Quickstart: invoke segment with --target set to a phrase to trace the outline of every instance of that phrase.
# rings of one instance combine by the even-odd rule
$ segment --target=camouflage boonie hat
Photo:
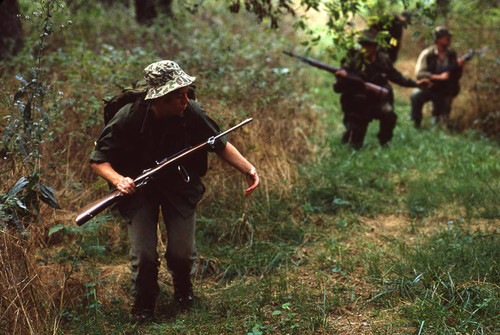
[[[169,60],[164,60],[149,65],[144,70],[144,75],[148,88],[145,100],[158,98],[167,94],[179,88],[191,85],[197,78],[188,75],[181,69],[177,63]]]
[[[436,40],[441,38],[445,36],[452,36],[452,34],[446,27],[442,26],[439,26],[435,28],[433,32],[434,32],[434,39]]]

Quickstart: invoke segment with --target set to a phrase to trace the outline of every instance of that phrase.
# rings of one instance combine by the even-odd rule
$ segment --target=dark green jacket
[[[207,114],[197,102],[191,100],[182,117],[171,117],[164,120],[155,119],[147,101],[140,100],[133,104],[129,104],[120,109],[115,116],[102,130],[94,150],[91,154],[90,161],[98,163],[109,162],[114,169],[120,174],[134,178],[163,159],[169,157],[190,146],[194,146],[206,141],[209,137],[220,134],[220,128]],[[207,173],[207,151],[203,149],[187,157],[171,168],[166,174],[146,188],[145,192],[150,192],[161,201],[168,201],[184,215],[190,215],[194,212],[196,204],[201,198],[205,190],[200,178]],[[177,171],[178,164],[183,164],[190,177],[190,182],[186,183]],[[225,147],[226,139],[222,138],[216,142],[210,151],[220,151]],[[133,202],[133,195],[126,202],[126,207],[130,207]]]

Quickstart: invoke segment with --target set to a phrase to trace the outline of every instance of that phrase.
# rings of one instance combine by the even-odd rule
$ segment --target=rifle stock
[[[154,179],[157,175],[169,165],[183,158],[188,155],[209,145],[213,145],[216,140],[252,121],[252,117],[215,136],[210,137],[207,141],[201,143],[193,147],[187,148],[182,150],[176,154],[164,160],[154,167],[146,170],[133,180],[138,190]],[[79,226],[83,225],[107,208],[120,201],[128,195],[116,190],[115,191],[88,205],[81,209],[77,214],[75,221]]]
[[[354,81],[362,82],[364,85],[366,90],[371,92],[375,94],[379,99],[386,99],[389,93],[389,90],[383,87],[364,81],[359,77],[347,74],[346,79]],[[320,69],[325,70],[334,74],[341,69],[321,62],[317,61],[313,59],[296,55],[291,52],[285,51],[281,51],[286,55],[291,56],[289,57],[294,57],[310,65]]]
[[[93,218],[107,208],[118,202],[120,198],[126,196],[126,195],[117,190],[111,193],[110,193],[102,198],[97,200],[81,209],[78,213],[77,218],[76,216],[75,222],[80,226],[87,222]]]

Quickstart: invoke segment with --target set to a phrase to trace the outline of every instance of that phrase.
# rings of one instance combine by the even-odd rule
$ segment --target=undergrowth
[[[369,275],[381,285],[383,290],[373,297],[372,301],[378,301],[395,306],[400,299],[410,302],[401,306],[401,313],[414,327],[421,327],[421,334],[444,333],[470,333],[493,334],[499,330],[498,304],[500,291],[497,284],[500,280],[499,263],[500,255],[498,247],[499,235],[495,230],[477,231],[452,224],[445,230],[434,234],[414,245],[409,245],[403,241],[398,245],[394,256],[387,259],[390,263],[383,261],[383,265],[370,264],[371,270]]]

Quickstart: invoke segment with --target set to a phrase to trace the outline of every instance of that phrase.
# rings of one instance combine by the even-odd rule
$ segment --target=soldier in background
[[[425,87],[429,84],[428,80],[415,81],[403,75],[395,68],[387,53],[378,49],[377,31],[370,29],[366,29],[358,41],[362,49],[351,49],[341,63],[341,70],[336,73],[337,81],[333,89],[341,94],[340,101],[344,115],[343,122],[346,128],[342,138],[342,143],[349,143],[355,150],[362,147],[369,123],[375,119],[380,120],[380,130],[377,136],[381,146],[385,146],[392,138],[397,119],[394,109],[394,101],[393,92],[389,80],[401,86],[408,87]],[[359,77],[366,82],[381,86],[389,90],[388,96],[384,99],[365,89],[364,83],[347,79],[346,73]]]
[[[422,111],[424,104],[431,100],[433,104],[433,109],[432,113],[435,122],[441,122],[446,123],[448,120],[453,99],[458,94],[460,89],[459,82],[465,62],[463,59],[457,59],[457,53],[450,49],[452,33],[445,27],[440,26],[434,29],[434,45],[428,47],[421,52],[416,63],[415,74],[417,79],[428,79],[432,81],[433,85],[429,88],[418,88],[413,91],[411,97],[411,118],[416,128],[420,128],[423,116]]]

